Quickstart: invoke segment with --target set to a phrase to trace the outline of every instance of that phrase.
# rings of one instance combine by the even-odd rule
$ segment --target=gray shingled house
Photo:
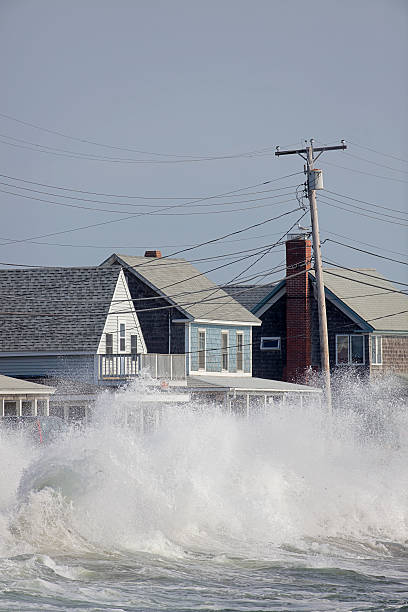
[[[119,267],[124,270],[131,296],[135,306],[146,343],[148,353],[158,354],[185,355],[185,373],[188,388],[194,393],[223,394],[224,399],[239,396],[249,402],[249,395],[264,396],[288,393],[315,393],[316,389],[300,385],[284,384],[278,381],[265,381],[253,377],[252,362],[252,349],[253,335],[261,324],[260,320],[186,260],[177,258],[162,258],[160,251],[148,251],[144,257],[113,254],[100,265],[104,267]],[[154,371],[154,361],[150,369]]]
[[[330,364],[332,369],[344,370],[349,369],[358,374],[373,375],[392,372],[406,377],[408,373],[408,298],[375,269],[326,268],[324,274],[329,342]],[[288,381],[303,380],[308,369],[320,369],[320,358],[317,303],[315,296],[315,278],[311,266],[311,243],[301,235],[290,239],[286,242],[287,278],[272,286],[225,286],[224,290],[245,306],[262,321],[262,326],[254,329],[252,357],[254,376]]]
[[[137,370],[137,354],[146,353],[146,346],[135,309],[131,300],[125,276],[120,268],[85,267],[81,268],[44,268],[9,270],[0,270],[0,374],[29,379],[50,379],[76,381],[76,385],[89,383],[94,385],[136,374]]]

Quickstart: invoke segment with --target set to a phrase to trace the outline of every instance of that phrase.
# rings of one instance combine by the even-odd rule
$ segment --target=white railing
[[[98,376],[99,380],[120,380],[134,377],[139,375],[142,370],[148,371],[153,378],[168,380],[181,380],[186,378],[186,366],[184,354],[163,354],[150,353],[146,354],[119,354],[99,355],[98,368]]]

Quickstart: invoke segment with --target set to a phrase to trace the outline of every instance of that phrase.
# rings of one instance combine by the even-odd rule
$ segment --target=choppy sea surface
[[[225,414],[211,406],[188,405],[167,408],[159,426],[144,434],[123,420],[123,406],[138,405],[142,391],[134,387],[112,400],[100,402],[100,417],[88,426],[71,432],[51,445],[34,446],[22,436],[3,431],[0,436],[0,610],[37,611],[85,610],[148,611],[228,610],[233,611],[408,611],[408,409],[402,397],[360,384],[342,389],[343,399],[331,416],[317,404],[302,408],[276,404],[247,418]]]

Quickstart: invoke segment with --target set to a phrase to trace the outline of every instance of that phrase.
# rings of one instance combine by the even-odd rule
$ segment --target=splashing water
[[[141,392],[136,386],[116,396],[112,405],[99,407],[97,422],[44,449],[33,450],[23,440],[2,435],[0,442],[0,575],[6,593],[12,588],[37,598],[51,607],[59,596],[72,604],[72,582],[82,585],[80,600],[111,609],[196,609],[201,604],[219,602],[210,609],[280,609],[351,609],[350,602],[372,601],[337,597],[336,606],[327,603],[328,584],[339,583],[333,592],[353,591],[353,580],[363,584],[379,574],[387,577],[375,601],[403,603],[403,596],[396,597],[387,581],[407,585],[408,535],[408,414],[403,400],[392,393],[392,382],[368,383],[338,383],[338,406],[331,418],[321,406],[304,407],[271,405],[266,413],[242,419],[205,405],[169,406],[162,416],[160,426],[145,435],[114,416],[122,414],[124,404],[137,403]],[[181,607],[180,591],[185,592],[190,607]],[[319,584],[323,595],[310,586],[311,580]]]

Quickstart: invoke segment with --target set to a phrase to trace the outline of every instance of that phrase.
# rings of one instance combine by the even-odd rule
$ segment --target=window
[[[365,363],[364,354],[364,336],[360,335],[336,335],[336,365],[361,365]]]
[[[271,351],[276,350],[280,350],[281,346],[281,338],[279,337],[262,337],[261,340],[260,349],[263,350],[269,350]]]
[[[237,371],[242,371],[243,369],[243,333],[241,332],[237,332],[236,339],[236,363]]]
[[[47,416],[47,400],[37,400],[37,415],[40,416]]]
[[[121,352],[125,352],[126,348],[126,327],[125,323],[120,323],[119,328],[119,349]]]
[[[199,370],[205,370],[206,364],[206,353],[205,355],[206,347],[206,335],[205,330],[199,330],[198,335],[198,366]]]
[[[22,401],[21,406],[21,416],[32,416],[33,412],[32,407],[32,402],[30,401]]]
[[[221,344],[222,364],[222,370],[228,370],[228,332],[222,332],[221,335]]]
[[[132,355],[137,354],[137,335],[133,335],[133,333],[130,337],[131,343],[131,353]]]
[[[109,333],[106,333],[105,335],[106,349],[106,354],[108,355],[112,355],[113,353],[113,334]]]
[[[381,365],[382,363],[382,337],[380,336],[372,336],[371,339],[371,363],[374,365]]]
[[[17,403],[14,401],[4,401],[4,416],[17,416]]]

